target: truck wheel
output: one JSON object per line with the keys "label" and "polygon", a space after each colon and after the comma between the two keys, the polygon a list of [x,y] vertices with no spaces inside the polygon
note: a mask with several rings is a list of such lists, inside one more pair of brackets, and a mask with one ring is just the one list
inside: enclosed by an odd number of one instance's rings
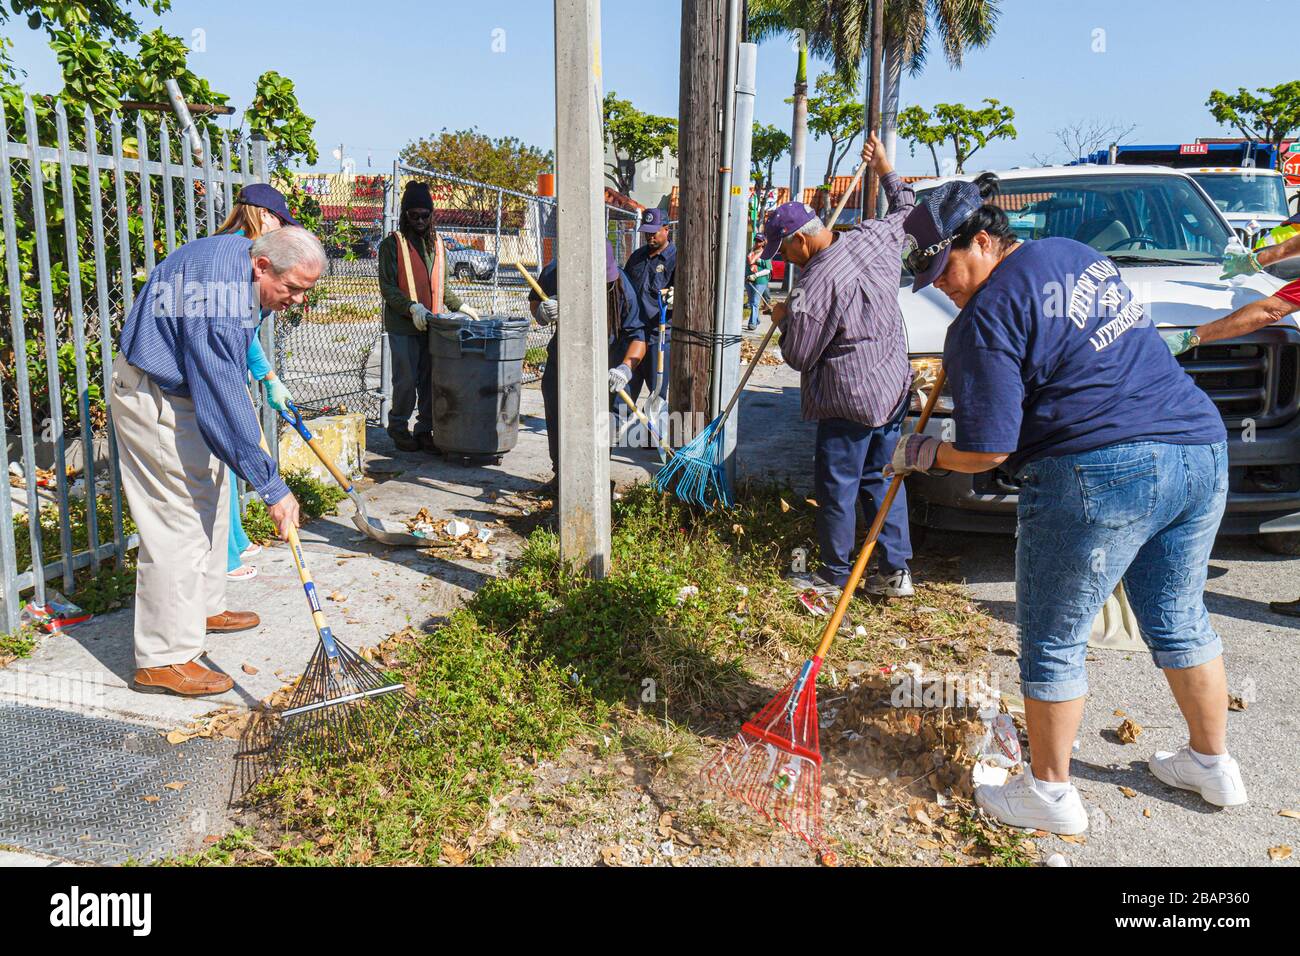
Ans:
{"label": "truck wheel", "polygon": [[1285,532],[1281,533],[1261,533],[1256,536],[1257,542],[1261,549],[1269,553],[1286,556],[1300,556],[1300,533],[1294,532]]}

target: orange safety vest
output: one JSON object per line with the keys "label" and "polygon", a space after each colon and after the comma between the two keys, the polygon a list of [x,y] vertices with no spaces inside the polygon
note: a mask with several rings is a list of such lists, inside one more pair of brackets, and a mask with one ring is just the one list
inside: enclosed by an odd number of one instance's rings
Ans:
{"label": "orange safety vest", "polygon": [[445,252],[442,238],[435,234],[435,246],[432,272],[427,268],[422,255],[417,254],[411,242],[398,229],[393,232],[396,241],[400,267],[397,275],[399,288],[412,300],[418,302],[436,314],[444,313],[443,286],[445,271]]}

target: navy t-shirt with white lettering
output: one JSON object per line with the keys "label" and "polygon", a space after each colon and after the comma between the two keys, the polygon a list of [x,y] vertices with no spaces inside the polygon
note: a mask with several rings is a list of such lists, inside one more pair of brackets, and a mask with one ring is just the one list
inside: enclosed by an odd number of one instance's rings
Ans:
{"label": "navy t-shirt with white lettering", "polygon": [[1074,454],[1118,443],[1146,440],[1182,444],[1206,444],[1226,440],[1225,428],[1216,406],[1182,369],[1110,261],[1086,245],[1064,237],[1027,241],[1004,259],[949,326],[943,356],[954,401],[955,447],[968,452],[1014,452],[1005,467],[1013,474],[1033,459]]}

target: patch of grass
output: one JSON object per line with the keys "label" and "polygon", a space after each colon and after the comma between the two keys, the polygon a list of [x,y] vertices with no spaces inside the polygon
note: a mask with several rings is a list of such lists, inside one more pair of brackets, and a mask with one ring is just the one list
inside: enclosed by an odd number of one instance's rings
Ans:
{"label": "patch of grass", "polygon": [[[692,724],[747,710],[810,652],[820,624],[801,610],[781,577],[794,559],[814,553],[813,506],[787,491],[765,487],[741,489],[740,506],[728,512],[698,512],[643,485],[629,489],[615,505],[611,572],[601,581],[576,573],[560,560],[557,537],[542,528],[532,533],[507,576],[488,581],[462,608],[431,632],[407,631],[380,646],[380,657],[439,715],[429,745],[405,751],[386,751],[346,765],[297,767],[258,792],[258,812],[267,832],[255,848],[247,840],[224,841],[187,862],[297,864],[488,862],[512,848],[497,801],[531,782],[531,768],[579,740],[605,742],[655,770],[688,766],[704,752]],[[863,620],[886,613],[860,601]],[[616,786],[614,777],[589,786]]]}
{"label": "patch of grass", "polygon": [[38,631],[30,626],[23,626],[13,633],[7,634],[0,634],[0,669],[16,660],[28,657],[35,648],[37,643]]}
{"label": "patch of grass", "polygon": [[964,815],[957,821],[955,829],[961,836],[972,841],[971,852],[986,865],[994,867],[1027,867],[1033,865],[1036,852],[1035,845],[1019,830],[1007,827],[990,828],[983,825],[971,815]]}
{"label": "patch of grass", "polygon": [[[299,503],[303,522],[336,513],[336,505],[348,496],[334,481],[324,482],[316,478],[308,470],[293,470],[284,473],[282,477]],[[242,520],[244,531],[252,541],[263,543],[277,539],[278,534],[263,502],[258,498],[248,502]]]}

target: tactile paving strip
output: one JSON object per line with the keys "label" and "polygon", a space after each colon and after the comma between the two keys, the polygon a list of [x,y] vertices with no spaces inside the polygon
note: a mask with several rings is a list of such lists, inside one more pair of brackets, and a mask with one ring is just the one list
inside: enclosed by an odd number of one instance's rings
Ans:
{"label": "tactile paving strip", "polygon": [[72,860],[108,864],[151,861],[167,855],[193,851],[201,846],[205,835],[223,832],[234,764],[235,741],[195,739],[172,747],[156,730],[129,723],[28,706],[0,706],[0,843]]}

